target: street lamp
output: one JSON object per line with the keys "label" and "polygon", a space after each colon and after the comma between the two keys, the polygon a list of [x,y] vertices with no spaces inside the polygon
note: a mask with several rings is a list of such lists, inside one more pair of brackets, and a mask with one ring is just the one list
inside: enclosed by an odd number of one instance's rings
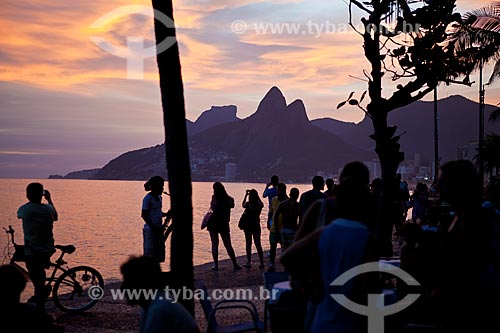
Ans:
{"label": "street lamp", "polygon": [[438,173],[439,167],[439,147],[438,142],[439,138],[438,133],[438,105],[437,100],[438,96],[437,91],[437,85],[434,89],[434,176],[434,182],[436,181]]}
{"label": "street lamp", "polygon": [[482,150],[483,150],[484,132],[484,119],[485,97],[485,89],[484,89],[482,73],[483,69],[483,63],[481,60],[479,70],[479,144],[478,153],[479,173],[482,186],[484,185],[484,163],[483,158],[484,158]]}

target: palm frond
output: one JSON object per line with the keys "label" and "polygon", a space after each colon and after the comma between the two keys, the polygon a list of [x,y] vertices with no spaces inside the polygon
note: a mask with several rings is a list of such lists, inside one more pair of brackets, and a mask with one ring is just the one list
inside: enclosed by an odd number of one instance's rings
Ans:
{"label": "palm frond", "polygon": [[493,32],[500,33],[500,17],[496,16],[480,16],[482,17],[477,17],[476,21],[470,26],[474,28]]}
{"label": "palm frond", "polygon": [[468,12],[463,15],[463,22],[465,22],[459,30],[459,32],[462,38],[466,35],[470,35],[472,41],[477,37],[480,41],[499,38],[498,34],[500,34],[500,1],[495,1],[489,6]]}
{"label": "palm frond", "polygon": [[500,59],[500,1],[494,1],[491,5],[466,13],[463,17],[463,23],[454,32],[449,39],[450,43],[454,47],[455,53],[460,62],[472,64],[473,70],[477,69],[484,64],[493,61],[495,62],[495,68],[488,83],[492,82],[500,76],[500,68],[498,68]]}
{"label": "palm frond", "polygon": [[[479,9],[467,12],[463,15],[463,19],[465,22],[473,20],[475,21],[469,23],[474,26],[481,29],[483,25],[490,26],[491,24],[496,25],[495,21],[499,20],[500,14],[500,1],[494,1],[491,5],[483,7]],[[490,31],[490,28],[483,28]],[[484,20],[480,20],[478,19],[484,18]]]}

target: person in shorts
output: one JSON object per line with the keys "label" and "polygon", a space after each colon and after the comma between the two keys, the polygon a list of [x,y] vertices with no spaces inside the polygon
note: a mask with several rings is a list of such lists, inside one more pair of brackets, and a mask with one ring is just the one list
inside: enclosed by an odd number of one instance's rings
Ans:
{"label": "person in shorts", "polygon": [[[26,259],[26,267],[34,286],[34,301],[39,308],[44,309],[45,300],[47,296],[45,290],[46,269],[50,267],[50,258],[55,251],[53,232],[53,223],[58,220],[58,215],[51,198],[50,192],[44,189],[42,184],[38,183],[30,183],[26,189],[26,195],[29,201],[18,209],[17,215],[22,221]],[[47,204],[42,203],[43,196],[47,200]]]}

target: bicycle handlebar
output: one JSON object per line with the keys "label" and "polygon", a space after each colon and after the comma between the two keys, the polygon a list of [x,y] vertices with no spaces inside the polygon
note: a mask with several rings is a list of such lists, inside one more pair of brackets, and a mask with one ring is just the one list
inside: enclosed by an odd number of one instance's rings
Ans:
{"label": "bicycle handlebar", "polygon": [[14,245],[18,245],[15,242],[14,238],[14,234],[15,230],[13,229],[11,225],[10,226],[9,224],[8,229],[4,227],[3,229],[4,229],[7,234],[10,234],[11,240]]}
{"label": "bicycle handlebar", "polygon": [[8,227],[8,229],[4,227],[3,228],[7,234],[13,234],[15,231],[10,224]]}

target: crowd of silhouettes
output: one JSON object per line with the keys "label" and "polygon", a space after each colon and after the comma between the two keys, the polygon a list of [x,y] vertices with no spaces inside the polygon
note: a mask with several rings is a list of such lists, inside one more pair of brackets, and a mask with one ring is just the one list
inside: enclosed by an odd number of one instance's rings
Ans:
{"label": "crowd of silhouettes", "polygon": [[[412,193],[399,173],[396,177],[399,192],[391,206],[399,216],[392,230],[399,241],[399,259],[399,267],[414,278],[420,286],[416,289],[383,274],[363,274],[348,281],[342,288],[342,293],[354,302],[367,305],[368,294],[381,293],[384,288],[395,289],[396,301],[415,291],[421,296],[416,302],[387,321],[386,332],[404,332],[409,327],[426,327],[437,332],[475,331],[482,332],[496,332],[500,329],[496,305],[500,297],[500,177],[492,177],[484,189],[473,163],[459,160],[443,164],[430,190],[425,183],[417,183]],[[302,304],[306,314],[301,332],[365,332],[368,328],[367,317],[350,311],[331,297],[331,282],[347,271],[363,263],[378,262],[384,252],[381,242],[380,211],[384,198],[384,181],[378,177],[371,181],[367,167],[361,161],[345,164],[338,182],[318,176],[312,177],[312,189],[301,194],[296,186],[290,189],[274,174],[261,196],[268,199],[269,211],[265,224],[269,233],[269,272],[275,272],[278,243],[282,250],[280,260],[289,276],[293,290],[299,298],[289,297],[279,303]],[[62,331],[43,310],[42,276],[53,249],[52,223],[58,219],[50,195],[41,184],[33,183],[27,186],[27,196],[30,202],[19,209],[18,216],[23,219],[28,270],[35,285],[36,307],[20,303],[20,295],[26,284],[26,278],[15,266],[0,266],[0,279],[3,286],[0,315],[11,324],[14,317],[16,328],[42,327],[48,332]],[[165,232],[172,213],[162,211],[163,178],[156,176],[146,182],[141,216],[145,223],[143,230],[144,256],[131,258],[121,266],[123,281],[122,289],[164,289],[165,283],[159,263],[165,260]],[[175,332],[198,332],[198,328],[190,313],[179,304],[163,298],[128,299],[130,304],[139,304],[143,309],[140,331],[157,331],[163,329]],[[218,249],[220,236],[236,272],[241,270],[231,240],[230,219],[235,203],[221,182],[214,182],[210,204],[211,214],[206,226],[211,240],[214,272],[219,270]],[[262,242],[261,214],[264,204],[256,188],[245,191],[242,203],[243,212],[237,224],[245,236],[246,269],[252,268],[252,243],[256,248],[259,260],[258,269],[266,268]],[[42,221],[45,227],[42,235],[32,235],[34,219]],[[40,203],[44,195],[49,205]]]}
{"label": "crowd of silhouettes", "polygon": [[[419,286],[416,291],[421,295],[417,302],[388,320],[387,332],[399,332],[405,329],[427,329],[439,332],[471,331],[496,332],[500,327],[494,304],[498,304],[500,293],[500,250],[499,178],[492,178],[485,189],[481,185],[479,176],[472,163],[462,160],[449,162],[443,165],[433,187],[434,195],[424,183],[418,183],[410,195],[407,183],[397,176],[400,191],[395,206],[400,217],[399,222],[393,226],[394,233],[400,241],[400,267],[418,281]],[[320,199],[313,203],[303,216],[294,244],[283,253],[281,260],[290,276],[293,286],[305,293],[308,299],[305,332],[341,331],[358,332],[366,329],[366,317],[357,315],[345,309],[330,297],[331,290],[329,284],[344,272],[360,264],[381,259],[380,230],[376,225],[378,208],[383,200],[384,186],[382,179],[375,178],[368,185],[368,171],[362,163],[354,162],[346,165],[340,177],[333,204],[326,206],[327,199]],[[400,281],[369,275],[363,278],[354,279],[343,287],[343,292],[348,298],[362,300],[359,291],[375,293],[384,288],[396,288],[397,300],[416,290]],[[325,218],[328,212],[334,218]],[[407,218],[407,214],[411,209],[411,216]]]}

